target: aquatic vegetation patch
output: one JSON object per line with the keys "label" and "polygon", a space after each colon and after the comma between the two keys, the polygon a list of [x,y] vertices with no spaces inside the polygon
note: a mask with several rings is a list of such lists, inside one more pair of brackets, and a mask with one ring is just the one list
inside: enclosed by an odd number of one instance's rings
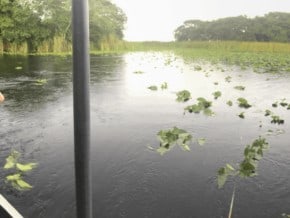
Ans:
{"label": "aquatic vegetation patch", "polygon": [[159,88],[155,85],[151,85],[153,86],[146,87],[152,91],[157,91],[158,89]]}
{"label": "aquatic vegetation patch", "polygon": [[[195,140],[192,135],[185,130],[175,127],[173,127],[173,128],[165,130],[161,130],[157,133],[157,137],[159,141],[159,148],[155,149],[151,146],[147,146],[148,149],[156,151],[161,155],[162,155],[169,151],[176,145],[180,146],[182,150],[186,151],[190,151],[191,150],[189,146],[192,141]],[[196,141],[200,146],[202,146],[206,143],[206,139],[204,138],[197,138]]]}
{"label": "aquatic vegetation patch", "polygon": [[206,139],[204,138],[198,138],[197,141],[200,146],[202,146],[206,143]]}
{"label": "aquatic vegetation patch", "polygon": [[273,112],[267,109],[265,111],[265,116],[268,116],[273,115]]}
{"label": "aquatic vegetation patch", "polygon": [[239,107],[247,109],[251,107],[251,106],[245,98],[239,98],[237,99]]}
{"label": "aquatic vegetation patch", "polygon": [[220,91],[216,91],[211,94],[214,96],[214,99],[219,99],[217,98],[221,97],[222,93]]}
{"label": "aquatic vegetation patch", "polygon": [[244,112],[242,112],[239,114],[237,115],[242,119],[246,118],[245,117]]}
{"label": "aquatic vegetation patch", "polygon": [[176,101],[181,102],[185,102],[189,100],[190,98],[191,100],[191,93],[187,90],[183,90],[176,93],[177,96]]}
{"label": "aquatic vegetation patch", "polygon": [[227,76],[226,78],[225,76],[225,81],[229,83],[231,82],[232,77],[231,76]]}
{"label": "aquatic vegetation patch", "polygon": [[32,186],[25,181],[23,179],[24,173],[28,172],[35,168],[37,165],[37,163],[30,163],[22,164],[24,163],[19,163],[18,159],[20,158],[20,153],[14,150],[12,150],[10,154],[6,159],[6,162],[3,168],[6,170],[9,170],[14,169],[14,173],[7,175],[5,180],[6,182],[11,184],[14,188],[21,191],[28,190],[32,188]]}
{"label": "aquatic vegetation patch", "polygon": [[202,69],[203,68],[199,65],[195,65],[194,68],[195,71],[201,71]]}
{"label": "aquatic vegetation patch", "polygon": [[233,104],[233,103],[230,99],[228,102],[227,100],[227,105],[231,107]]}
{"label": "aquatic vegetation patch", "polygon": [[167,82],[163,82],[165,83],[162,83],[160,88],[163,90],[166,89],[168,89],[168,85]]}
{"label": "aquatic vegetation patch", "polygon": [[243,86],[236,86],[233,88],[241,91],[244,91],[245,89],[245,87]]}
{"label": "aquatic vegetation patch", "polygon": [[138,70],[140,71],[135,71],[132,73],[137,74],[144,74],[146,72],[142,71]]}
{"label": "aquatic vegetation patch", "polygon": [[190,105],[184,108],[184,110],[189,112],[190,113],[195,113],[197,114],[201,112],[202,111],[203,111],[205,115],[210,116],[211,116],[215,113],[213,112],[209,109],[212,105],[212,102],[210,101],[208,101],[204,98],[200,97],[198,98],[197,99],[198,103],[196,104]]}
{"label": "aquatic vegetation patch", "polygon": [[272,118],[271,123],[277,124],[281,125],[279,124],[284,124],[284,120],[280,118],[280,117],[276,115],[272,115],[271,118]]}
{"label": "aquatic vegetation patch", "polygon": [[274,102],[273,104],[272,102],[272,107],[276,107],[274,108],[278,107],[278,102]]}
{"label": "aquatic vegetation patch", "polygon": [[180,129],[176,127],[171,128],[173,129],[164,130],[160,130],[157,135],[158,139],[160,143],[160,147],[157,150],[157,152],[161,155],[162,155],[170,150],[173,146],[177,144],[178,145],[184,150],[186,151],[190,151],[190,147],[189,146],[192,139],[192,135],[187,132],[186,130]]}
{"label": "aquatic vegetation patch", "polygon": [[217,174],[218,178],[217,177],[218,187],[222,188],[227,180],[228,176],[235,176],[239,175],[242,178],[251,177],[257,175],[256,170],[257,172],[258,162],[263,156],[265,150],[269,147],[268,143],[265,138],[260,137],[254,141],[251,145],[247,145],[245,149],[244,150],[244,159],[239,165],[239,169],[234,169],[231,164],[226,164],[226,166],[219,169]]}

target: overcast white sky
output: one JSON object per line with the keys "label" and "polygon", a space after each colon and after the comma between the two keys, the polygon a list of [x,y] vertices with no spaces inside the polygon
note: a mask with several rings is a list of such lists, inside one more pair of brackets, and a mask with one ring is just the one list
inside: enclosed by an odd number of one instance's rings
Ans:
{"label": "overcast white sky", "polygon": [[269,12],[275,11],[286,12],[290,12],[290,0],[111,0],[117,5],[126,13],[128,19],[125,32],[125,39],[132,41],[149,41],[153,40],[162,41],[170,41],[174,40],[173,31],[185,21],[190,19],[211,20],[219,18],[231,16],[246,15],[250,17],[261,16]]}

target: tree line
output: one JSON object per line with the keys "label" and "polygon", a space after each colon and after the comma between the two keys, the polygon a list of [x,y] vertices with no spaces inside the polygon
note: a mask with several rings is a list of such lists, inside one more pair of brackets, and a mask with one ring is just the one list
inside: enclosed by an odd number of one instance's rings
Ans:
{"label": "tree line", "polygon": [[[9,52],[12,45],[21,46],[26,45],[28,53],[34,53],[38,51],[39,46],[46,42],[52,53],[53,44],[56,37],[60,37],[65,42],[69,44],[72,40],[71,7],[71,0],[0,0],[0,39],[2,42],[2,48],[4,52]],[[123,35],[124,25],[127,19],[123,11],[109,0],[89,0],[90,34],[90,43],[96,48],[100,48],[102,40],[115,39],[122,39]]]}
{"label": "tree line", "polygon": [[277,42],[290,42],[290,13],[278,12],[271,12],[262,16],[258,16],[254,18],[249,18],[246,16],[229,17],[215,20],[211,21],[193,20],[188,20],[183,23],[183,25],[179,26],[174,32],[175,39],[178,41],[211,40],[221,40],[244,41],[261,41],[266,42],[270,41]]}

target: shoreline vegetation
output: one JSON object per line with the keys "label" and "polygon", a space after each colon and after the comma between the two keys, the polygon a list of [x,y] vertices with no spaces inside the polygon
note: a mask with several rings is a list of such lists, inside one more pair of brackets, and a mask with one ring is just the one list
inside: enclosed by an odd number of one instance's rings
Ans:
{"label": "shoreline vegetation", "polygon": [[[223,52],[242,52],[265,53],[290,53],[290,43],[276,42],[262,42],[240,41],[224,41],[220,40],[216,41],[173,41],[169,42],[153,41],[136,42],[132,41],[126,41],[115,39],[108,39],[101,43],[99,48],[97,48],[91,43],[90,49],[92,54],[113,53],[143,51],[182,51],[187,52],[191,50],[200,51],[214,51],[212,50]],[[0,40],[0,55],[6,54],[17,55],[41,55],[50,54],[48,55],[68,54],[68,55],[72,53],[72,44],[66,41],[61,37],[57,37],[50,41],[42,43],[39,47],[38,52],[29,53],[26,45],[19,45],[11,43],[9,52],[3,52],[3,45]]]}
{"label": "shoreline vegetation", "polygon": [[[202,60],[214,63],[221,62],[228,65],[236,65],[244,69],[251,67],[255,72],[290,72],[290,43],[272,42],[254,42],[232,41],[212,41],[162,42],[129,42],[112,38],[104,41],[98,49],[91,45],[91,55],[106,54],[113,54],[133,52],[144,52],[148,51],[157,52],[171,52],[182,57],[186,60]],[[55,38],[53,45],[52,43],[54,49],[49,49],[50,43],[45,41],[39,48],[37,53],[27,53],[25,46],[20,47],[16,45],[11,45],[11,52],[7,53],[3,52],[1,42],[0,45],[0,55],[38,55],[69,56],[73,53],[71,51],[72,49],[71,44],[66,43],[64,39],[59,38]]]}

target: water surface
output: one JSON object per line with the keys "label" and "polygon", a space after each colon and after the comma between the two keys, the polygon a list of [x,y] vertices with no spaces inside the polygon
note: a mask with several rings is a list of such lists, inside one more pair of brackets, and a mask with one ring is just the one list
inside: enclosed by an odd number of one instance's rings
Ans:
{"label": "water surface", "polygon": [[[215,65],[205,62],[187,62],[171,53],[143,52],[120,55],[91,56],[91,100],[93,192],[93,203],[94,217],[111,218],[124,217],[128,218],[145,217],[161,218],[212,217],[227,217],[234,184],[236,189],[233,217],[262,218],[280,217],[282,213],[290,213],[290,194],[289,171],[290,158],[289,133],[290,111],[282,107],[272,108],[271,104],[284,98],[290,102],[290,75],[285,73],[267,74],[253,73],[251,69],[243,70],[235,66]],[[5,159],[12,149],[20,151],[24,162],[39,162],[38,167],[26,175],[25,179],[35,187],[30,191],[20,192],[15,190],[3,181],[8,172],[0,170],[0,192],[26,217],[75,217],[73,140],[72,89],[71,57],[2,56],[0,60],[0,89],[7,99],[0,107],[0,165],[5,165]],[[260,135],[266,137],[270,145],[258,167],[258,176],[249,179],[231,178],[221,190],[217,188],[216,175],[218,169],[228,163],[235,164],[243,160],[243,151],[246,145],[251,143]],[[202,147],[193,142],[190,153],[183,151],[177,146],[163,156],[147,148],[148,145],[158,149],[157,132],[162,129],[172,128],[174,126],[185,129],[196,137],[206,137],[206,144]],[[184,114],[183,107],[193,103],[197,97],[203,97],[213,102],[214,117],[207,117],[202,114]],[[271,118],[263,116],[265,109],[270,109],[285,120],[284,126],[271,124]],[[184,89],[191,91],[192,99],[187,103],[177,103],[175,93]],[[237,107],[236,100],[240,97],[244,97],[254,106],[246,110]],[[147,87],[151,85],[159,86],[164,82],[168,82],[168,90],[150,91]],[[274,130],[283,130],[284,134],[265,135],[269,129]],[[215,91],[222,91],[222,97],[214,101],[212,94]],[[242,85],[246,87],[245,91],[239,91],[232,87]],[[240,119],[236,114],[245,111],[245,119]],[[225,103],[231,99],[234,104],[231,108]],[[143,74],[134,74],[135,71],[143,71]],[[196,65],[201,66],[202,70],[197,70]],[[229,75],[231,82],[225,80]]]}

